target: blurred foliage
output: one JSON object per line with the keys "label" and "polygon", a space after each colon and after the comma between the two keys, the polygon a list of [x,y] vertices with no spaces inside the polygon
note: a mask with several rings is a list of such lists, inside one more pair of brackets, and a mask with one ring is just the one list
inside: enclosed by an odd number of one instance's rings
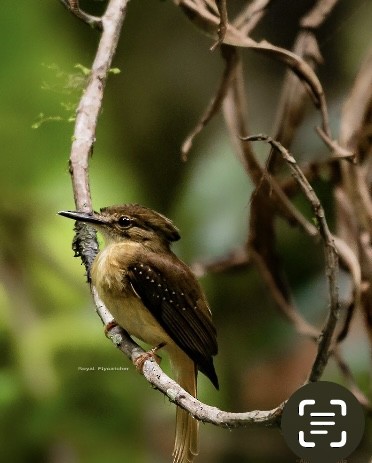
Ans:
{"label": "blurred foliage", "polygon": [[[1,136],[0,263],[0,460],[13,462],[90,463],[129,461],[136,463],[168,462],[173,443],[174,407],[147,384],[123,356],[106,339],[90,298],[82,267],[71,251],[72,223],[55,215],[59,209],[74,209],[67,163],[73,127],[73,110],[84,82],[84,69],[90,68],[99,34],[82,24],[54,1],[2,2],[0,100]],[[184,236],[176,251],[187,261],[217,257],[243,242],[247,227],[247,214],[252,186],[248,182],[217,117],[197,140],[188,163],[181,163],[179,153],[181,143],[205,106],[224,66],[218,52],[209,52],[210,40],[197,33],[170,1],[145,0],[130,3],[114,67],[118,70],[110,75],[91,163],[91,187],[95,208],[125,202],[140,202],[172,217]],[[216,362],[222,391],[215,393],[205,379],[200,377],[200,398],[223,409],[242,410],[274,407],[304,381],[315,350],[311,343],[298,337],[280,316],[254,269],[225,275],[210,275],[203,280],[213,311],[219,335],[220,353]],[[336,129],[341,105],[370,42],[371,3],[360,0],[340,3],[320,32],[320,46],[326,62],[320,69],[331,109],[332,124]],[[303,313],[313,321],[322,321],[327,298],[322,266],[322,253],[295,231],[280,222],[280,248],[297,303]],[[296,460],[286,448],[278,430],[239,429],[232,432],[210,426],[201,426],[201,462],[284,462]],[[284,68],[268,60],[245,51],[246,67],[250,74],[248,94],[252,132],[270,132]],[[313,2],[279,1],[254,35],[285,46],[292,44],[299,16]],[[362,388],[368,393],[369,352],[359,320],[345,345],[345,353]],[[313,132],[316,113],[310,108],[293,150],[304,160],[321,157],[325,150]],[[371,423],[364,444],[348,462],[366,462],[371,452]],[[83,6],[102,11],[105,2],[81,2]],[[325,377],[342,381],[331,362]],[[121,367],[129,370],[103,372],[99,367]],[[324,200],[332,207],[325,186]],[[82,371],[79,367],[94,367],[96,371]]]}

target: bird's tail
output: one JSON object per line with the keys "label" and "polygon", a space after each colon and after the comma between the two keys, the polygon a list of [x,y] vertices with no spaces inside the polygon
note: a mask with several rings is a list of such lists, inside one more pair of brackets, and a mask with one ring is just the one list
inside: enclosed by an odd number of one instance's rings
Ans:
{"label": "bird's tail", "polygon": [[[198,428],[199,424],[197,420],[192,417],[188,412],[177,406],[176,413],[176,422],[175,441],[173,453],[173,463],[189,463],[193,462],[194,458],[198,453]],[[197,395],[197,370],[196,366],[192,360],[184,354],[181,364],[174,365],[177,375],[177,381],[179,385],[194,397]]]}

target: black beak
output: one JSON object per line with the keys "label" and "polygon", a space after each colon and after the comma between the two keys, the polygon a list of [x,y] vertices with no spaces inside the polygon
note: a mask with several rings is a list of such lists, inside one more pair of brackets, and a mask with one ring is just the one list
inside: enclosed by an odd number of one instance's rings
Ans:
{"label": "black beak", "polygon": [[87,213],[75,211],[59,211],[58,214],[65,217],[78,221],[88,223],[99,225],[105,224],[105,222],[99,214],[92,212],[94,213]]}

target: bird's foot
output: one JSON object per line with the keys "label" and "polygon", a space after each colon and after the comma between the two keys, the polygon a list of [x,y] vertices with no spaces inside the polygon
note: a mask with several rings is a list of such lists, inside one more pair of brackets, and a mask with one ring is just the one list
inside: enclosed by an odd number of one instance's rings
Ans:
{"label": "bird's foot", "polygon": [[157,351],[166,345],[164,341],[147,352],[144,353],[140,355],[139,356],[134,362],[134,364],[136,368],[139,372],[142,372],[143,366],[146,360],[152,359],[156,361],[157,364],[160,364],[161,358],[161,357],[156,354]]}
{"label": "bird's foot", "polygon": [[113,318],[113,320],[106,324],[104,328],[104,332],[106,337],[109,337],[109,331],[113,328],[119,325],[118,324]]}

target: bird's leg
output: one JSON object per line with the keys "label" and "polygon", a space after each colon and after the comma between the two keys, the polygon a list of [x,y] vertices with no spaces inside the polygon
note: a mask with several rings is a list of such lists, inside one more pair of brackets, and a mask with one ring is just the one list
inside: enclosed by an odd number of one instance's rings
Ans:
{"label": "bird's leg", "polygon": [[139,356],[134,362],[134,364],[136,368],[139,372],[142,372],[143,366],[145,361],[149,359],[152,359],[156,361],[156,363],[160,364],[161,358],[161,357],[156,354],[157,351],[166,345],[166,344],[167,343],[163,342],[161,343],[150,350],[140,355]]}
{"label": "bird's leg", "polygon": [[[149,359],[154,359],[159,365],[162,358],[155,353],[167,344],[163,342],[148,351],[144,353],[139,355],[135,361],[133,362],[135,366],[138,371],[142,372],[143,366],[145,361]],[[117,322],[114,319],[105,325],[104,330],[106,337],[109,337],[109,333],[112,328],[119,326]]]}

